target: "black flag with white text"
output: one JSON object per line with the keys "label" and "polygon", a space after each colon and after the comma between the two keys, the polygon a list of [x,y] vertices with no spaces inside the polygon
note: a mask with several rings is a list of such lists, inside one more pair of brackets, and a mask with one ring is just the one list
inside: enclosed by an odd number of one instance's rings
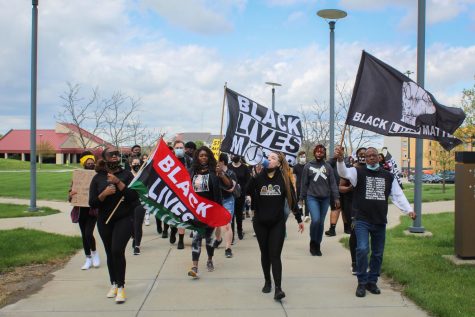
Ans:
{"label": "black flag with white text", "polygon": [[403,136],[417,138],[437,140],[448,151],[462,142],[452,135],[465,119],[465,115],[462,109],[444,106],[437,102],[433,95],[418,85],[408,77],[368,53],[363,51],[354,88],[346,122],[347,124],[388,136]]}
{"label": "black flag with white text", "polygon": [[258,104],[252,100],[229,89],[226,89],[226,97],[228,105],[228,125],[225,137],[221,146],[221,151],[241,156],[249,163],[259,163],[259,160],[256,161],[256,156],[267,156],[270,151],[279,151],[286,155],[286,158],[290,165],[294,165],[301,142],[302,138],[302,130],[300,118],[297,116],[280,114],[268,108]]}

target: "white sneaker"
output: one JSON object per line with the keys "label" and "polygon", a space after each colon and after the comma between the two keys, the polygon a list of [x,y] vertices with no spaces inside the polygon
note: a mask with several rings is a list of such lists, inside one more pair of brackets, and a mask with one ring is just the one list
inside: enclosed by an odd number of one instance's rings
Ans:
{"label": "white sneaker", "polygon": [[126,299],[125,290],[123,287],[119,287],[121,288],[118,288],[116,297],[115,299],[116,303],[121,303],[125,302]]}
{"label": "white sneaker", "polygon": [[116,284],[112,284],[112,285],[109,291],[106,296],[108,298],[112,298],[116,297],[116,296],[118,292],[118,288]]}
{"label": "white sneaker", "polygon": [[144,222],[145,226],[149,226],[150,224],[150,215],[148,212],[145,216],[145,218]]}
{"label": "white sneaker", "polygon": [[86,260],[85,264],[81,267],[81,270],[88,270],[90,269],[92,265],[92,261],[91,257],[87,257]]}
{"label": "white sneaker", "polygon": [[98,268],[100,265],[100,260],[99,255],[97,251],[93,251],[95,252],[92,252],[92,263],[93,267]]}
{"label": "white sneaker", "polygon": [[309,222],[310,221],[310,217],[309,216],[305,216],[304,218],[304,222]]}

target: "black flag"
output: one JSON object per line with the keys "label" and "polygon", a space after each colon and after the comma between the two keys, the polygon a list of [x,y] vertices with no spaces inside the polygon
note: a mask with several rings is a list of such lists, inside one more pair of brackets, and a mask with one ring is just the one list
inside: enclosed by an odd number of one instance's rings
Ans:
{"label": "black flag", "polygon": [[286,155],[287,161],[293,166],[301,143],[302,135],[302,130],[300,118],[296,116],[280,114],[268,108],[258,104],[252,100],[229,89],[226,89],[226,97],[228,105],[229,121],[225,137],[221,145],[221,151],[241,156],[250,164],[254,165],[260,162],[263,156],[267,156],[270,151],[279,151]]}
{"label": "black flag", "polygon": [[419,86],[408,77],[371,55],[363,51],[361,59],[346,122],[347,124],[389,136],[403,136],[417,138],[437,140],[444,149],[449,150],[463,142],[452,135],[465,119],[465,115],[462,109],[444,106],[437,102],[433,95]]}

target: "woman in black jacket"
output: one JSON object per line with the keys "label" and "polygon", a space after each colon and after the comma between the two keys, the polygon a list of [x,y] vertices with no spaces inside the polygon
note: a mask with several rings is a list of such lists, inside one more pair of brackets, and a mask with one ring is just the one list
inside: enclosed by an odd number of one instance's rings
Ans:
{"label": "woman in black jacket", "polygon": [[303,232],[304,228],[298,206],[295,192],[290,179],[290,170],[283,154],[281,153],[271,152],[268,157],[269,165],[260,173],[250,179],[247,188],[247,192],[255,203],[255,216],[253,221],[253,225],[256,235],[261,253],[261,263],[265,279],[265,283],[262,292],[267,293],[271,292],[271,279],[270,272],[272,266],[272,274],[274,278],[275,289],[274,300],[280,300],[286,296],[281,287],[282,269],[281,254],[284,242],[286,231],[286,213],[285,215],[286,203],[290,207],[298,223],[299,232]]}
{"label": "woman in black jacket", "polygon": [[[121,303],[125,301],[125,293],[124,289],[126,264],[125,253],[126,246],[131,236],[133,225],[134,208],[139,204],[138,194],[126,186],[132,181],[133,176],[130,170],[124,170],[120,165],[120,152],[115,148],[108,148],[103,151],[102,156],[103,160],[99,160],[96,166],[97,173],[91,181],[89,199],[89,206],[99,209],[98,216],[97,227],[105,248],[110,279],[112,285],[110,290],[107,295],[108,298],[115,298],[117,303]],[[107,221],[114,210],[114,213],[108,222]]]}

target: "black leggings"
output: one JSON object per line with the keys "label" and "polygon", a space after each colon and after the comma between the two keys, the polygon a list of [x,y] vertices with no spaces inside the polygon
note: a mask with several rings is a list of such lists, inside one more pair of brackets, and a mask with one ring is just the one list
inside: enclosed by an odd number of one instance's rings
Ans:
{"label": "black leggings", "polygon": [[145,215],[145,210],[143,206],[142,205],[138,205],[134,210],[134,229],[132,233],[132,237],[133,237],[135,242],[135,246],[140,246],[141,244],[142,237],[143,233],[143,229],[142,228]]}
{"label": "black leggings", "polygon": [[200,256],[201,252],[202,241],[203,237],[205,238],[207,254],[208,254],[208,259],[210,259],[214,256],[213,237],[213,233],[215,228],[211,227],[206,227],[205,231],[204,236],[199,233],[196,230],[194,233],[192,243],[192,261],[199,261]]}
{"label": "black leggings", "polygon": [[257,219],[253,220],[253,225],[256,235],[261,253],[261,264],[266,282],[271,280],[270,271],[272,266],[272,274],[274,278],[275,287],[281,287],[282,269],[281,254],[285,237],[285,220],[283,217],[278,222],[272,223],[259,223]]}
{"label": "black leggings", "polygon": [[97,224],[98,230],[104,245],[105,250],[107,257],[107,263],[111,284],[117,283],[118,287],[123,287],[125,283],[126,262],[125,251],[129,238],[130,240],[133,223],[133,217],[130,215],[110,222],[107,224],[104,223],[105,219],[100,219]]}
{"label": "black leggings", "polygon": [[235,222],[237,225],[237,232],[242,234],[243,230],[242,226],[243,218],[243,214],[245,201],[245,197],[243,194],[240,198],[235,198],[234,213],[232,224],[233,237],[234,237],[235,229]]}
{"label": "black leggings", "polygon": [[84,251],[86,256],[90,256],[92,251],[96,251],[96,244],[93,232],[97,221],[97,217],[89,215],[90,208],[88,206],[87,208],[81,207],[80,210],[78,222],[80,228],[83,246]]}

